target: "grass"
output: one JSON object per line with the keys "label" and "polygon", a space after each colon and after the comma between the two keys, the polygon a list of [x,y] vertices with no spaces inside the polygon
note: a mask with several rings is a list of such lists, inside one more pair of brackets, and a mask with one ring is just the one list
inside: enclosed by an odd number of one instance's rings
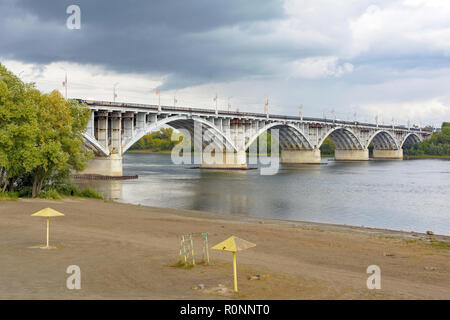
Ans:
{"label": "grass", "polygon": [[99,193],[93,188],[89,186],[85,188],[80,192],[79,196],[86,198],[100,199],[102,200],[104,199],[102,195]]}
{"label": "grass", "polygon": [[170,266],[170,267],[179,268],[187,269],[191,269],[195,266],[191,263],[185,264],[185,262],[181,260],[178,260],[175,264],[171,265]]}
{"label": "grass", "polygon": [[445,249],[449,250],[450,248],[450,243],[445,241],[432,240],[430,243],[430,246],[437,249]]}
{"label": "grass", "polygon": [[0,193],[0,201],[15,201],[19,199],[19,196],[17,192],[3,192],[5,193]]}
{"label": "grass", "polygon": [[435,239],[431,239],[429,242],[422,239],[408,239],[404,240],[406,244],[413,244],[429,246],[436,249],[444,249],[449,250],[450,248],[450,242],[444,241],[440,241]]}
{"label": "grass", "polygon": [[51,200],[59,200],[62,198],[56,189],[47,189],[49,190],[45,190],[40,194],[40,198]]}
{"label": "grass", "polygon": [[[77,185],[69,183],[48,188],[44,190],[40,193],[39,198],[43,199],[52,200],[61,200],[63,196],[74,197],[90,198],[95,199],[99,199],[104,200],[103,196],[92,187],[88,186],[80,190]],[[0,193],[0,201],[15,201],[21,198],[31,198],[32,196],[31,187],[26,186],[17,192],[8,192]]]}
{"label": "grass", "polygon": [[404,155],[404,159],[449,159],[450,161],[450,156],[446,155],[410,155]]}

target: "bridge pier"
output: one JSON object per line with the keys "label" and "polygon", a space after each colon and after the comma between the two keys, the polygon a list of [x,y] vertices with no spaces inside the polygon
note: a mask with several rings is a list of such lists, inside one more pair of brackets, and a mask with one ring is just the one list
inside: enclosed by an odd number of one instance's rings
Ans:
{"label": "bridge pier", "polygon": [[199,168],[210,169],[247,169],[246,152],[244,151],[240,151],[238,152],[222,152],[213,154],[205,152],[202,155],[202,162]]}
{"label": "bridge pier", "polygon": [[374,149],[373,152],[373,158],[379,160],[402,160],[403,158],[403,149],[394,150],[390,150]]}
{"label": "bridge pier", "polygon": [[83,174],[88,174],[108,176],[123,176],[122,161],[122,156],[119,154],[112,154],[107,157],[95,157],[88,161],[87,167],[80,173]]}
{"label": "bridge pier", "polygon": [[281,156],[280,163],[291,164],[321,164],[321,158],[320,149],[316,148],[312,150],[281,150]]}
{"label": "bridge pier", "polygon": [[364,161],[369,160],[369,153],[368,149],[358,150],[348,150],[336,149],[335,152],[335,160],[338,161]]}

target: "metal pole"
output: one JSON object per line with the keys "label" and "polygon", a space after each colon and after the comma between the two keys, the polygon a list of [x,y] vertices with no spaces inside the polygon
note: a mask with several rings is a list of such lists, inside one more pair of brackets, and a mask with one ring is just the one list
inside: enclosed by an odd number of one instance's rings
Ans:
{"label": "metal pole", "polygon": [[218,109],[217,98],[217,94],[216,92],[215,99],[215,113],[217,116],[218,113]]}
{"label": "metal pole", "polygon": [[47,246],[45,247],[49,248],[49,217],[47,217]]}
{"label": "metal pole", "polygon": [[120,83],[115,83],[113,87],[113,100],[115,103],[116,99],[116,86]]}
{"label": "metal pole", "polygon": [[65,74],[65,97],[67,101],[67,88],[68,84],[67,79],[67,71]]}
{"label": "metal pole", "polygon": [[237,294],[238,291],[237,282],[237,273],[236,256],[236,252],[233,252],[233,264],[234,280],[234,290]]}

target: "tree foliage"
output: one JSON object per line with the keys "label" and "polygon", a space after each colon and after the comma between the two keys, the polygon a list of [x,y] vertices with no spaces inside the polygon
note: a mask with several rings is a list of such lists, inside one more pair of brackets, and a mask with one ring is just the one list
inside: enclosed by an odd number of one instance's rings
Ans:
{"label": "tree foliage", "polygon": [[11,192],[15,188],[23,188],[32,186],[32,196],[38,196],[45,184],[51,184],[68,175],[71,170],[83,170],[91,154],[84,149],[82,135],[89,119],[89,109],[73,100],[65,100],[61,94],[56,90],[45,95],[35,88],[33,84],[26,84],[0,64],[0,183],[3,193],[8,187]]}
{"label": "tree foliage", "polygon": [[445,156],[450,156],[450,122],[443,122],[441,132],[437,132],[433,134],[431,138],[426,140],[423,142],[415,144],[404,150],[405,155],[422,155]]}
{"label": "tree foliage", "polygon": [[335,151],[335,147],[333,143],[329,137],[327,137],[320,147],[321,154],[324,155],[334,155]]}
{"label": "tree foliage", "polygon": [[161,128],[160,130],[148,134],[143,137],[134,144],[129,150],[145,150],[153,152],[165,151],[169,151],[173,149],[173,148],[177,142],[171,140],[173,132],[173,128]]}

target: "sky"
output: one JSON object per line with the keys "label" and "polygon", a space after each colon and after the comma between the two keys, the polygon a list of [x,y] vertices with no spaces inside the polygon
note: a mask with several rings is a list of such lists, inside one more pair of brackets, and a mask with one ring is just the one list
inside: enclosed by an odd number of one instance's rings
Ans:
{"label": "sky", "polygon": [[[383,123],[433,125],[440,126],[441,122],[450,120],[450,1],[446,0],[329,0],[229,0],[225,1],[197,0],[174,1],[166,0],[139,1],[77,0],[0,0],[0,62],[27,82],[35,82],[38,88],[46,92],[56,89],[64,93],[62,82],[68,73],[68,97],[113,101],[113,88],[116,83],[117,101],[158,104],[158,96],[154,92],[159,88],[161,105],[173,105],[176,96],[178,106],[215,108],[214,98],[217,94],[218,108],[253,112],[264,112],[264,104],[268,98],[270,114],[298,115],[300,105],[304,116],[321,117],[375,122],[375,115]],[[80,29],[69,29],[66,23],[71,14],[65,11],[71,5],[78,5],[81,13]]]}

